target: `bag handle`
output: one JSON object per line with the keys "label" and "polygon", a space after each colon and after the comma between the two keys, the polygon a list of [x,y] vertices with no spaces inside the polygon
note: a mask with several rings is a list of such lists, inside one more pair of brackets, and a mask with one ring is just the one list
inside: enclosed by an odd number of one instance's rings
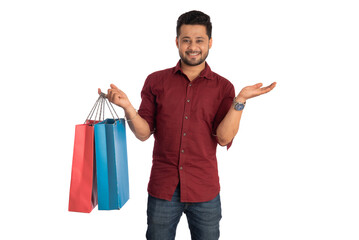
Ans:
{"label": "bag handle", "polygon": [[[84,123],[84,124],[90,120],[91,120],[94,114],[95,114],[94,121],[95,123],[97,119],[97,114],[98,116],[98,120],[100,121],[104,121],[105,110],[105,106],[106,104],[109,110],[114,120],[115,119],[114,114],[116,115],[117,119],[120,119],[117,114],[111,102],[109,102],[109,101],[104,93],[101,93],[95,103],[87,117]],[[96,111],[96,115],[95,113]]]}
{"label": "bag handle", "polygon": [[92,117],[96,110],[96,113],[95,118],[96,118],[99,106],[99,101],[100,103],[101,96],[99,96],[91,110],[86,119],[84,123],[85,125],[88,120],[91,120]]}
{"label": "bag handle", "polygon": [[[111,102],[105,97],[105,101],[107,105],[109,110],[110,110],[111,115],[112,115],[113,119],[115,119],[114,115],[113,114],[114,113],[116,115],[117,119],[120,119],[115,110]],[[112,107],[112,111],[111,109]]]}

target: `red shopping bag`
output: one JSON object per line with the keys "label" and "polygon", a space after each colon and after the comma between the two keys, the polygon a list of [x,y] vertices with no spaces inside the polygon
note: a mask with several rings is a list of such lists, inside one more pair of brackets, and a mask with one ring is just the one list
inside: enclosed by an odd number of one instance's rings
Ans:
{"label": "red shopping bag", "polygon": [[[75,137],[73,153],[72,168],[70,190],[68,211],[90,213],[94,207],[95,208],[98,203],[97,190],[96,167],[94,140],[94,124],[96,124],[97,115],[99,114],[99,120],[101,119],[103,104],[103,96],[100,95],[83,124],[76,125],[75,130]],[[92,117],[96,111],[95,120],[90,120]]]}
{"label": "red shopping bag", "polygon": [[90,213],[97,204],[97,193],[96,170],[94,148],[94,121],[86,121],[85,124],[76,125],[75,130],[75,137],[73,155],[71,180],[69,202],[68,211]]}

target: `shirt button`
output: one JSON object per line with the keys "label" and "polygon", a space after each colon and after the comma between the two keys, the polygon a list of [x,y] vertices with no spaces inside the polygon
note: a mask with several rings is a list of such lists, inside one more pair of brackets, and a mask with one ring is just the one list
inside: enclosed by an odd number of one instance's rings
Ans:
{"label": "shirt button", "polygon": [[182,166],[178,169],[182,170],[184,168]]}
{"label": "shirt button", "polygon": [[184,150],[182,148],[181,152],[184,153]]}
{"label": "shirt button", "polygon": [[186,136],[186,133],[184,133],[183,136]]}
{"label": "shirt button", "polygon": [[187,101],[188,102],[190,102],[189,98]]}
{"label": "shirt button", "polygon": [[185,116],[185,119],[188,119],[188,116]]}
{"label": "shirt button", "polygon": [[189,84],[189,86],[192,86],[192,84]]}

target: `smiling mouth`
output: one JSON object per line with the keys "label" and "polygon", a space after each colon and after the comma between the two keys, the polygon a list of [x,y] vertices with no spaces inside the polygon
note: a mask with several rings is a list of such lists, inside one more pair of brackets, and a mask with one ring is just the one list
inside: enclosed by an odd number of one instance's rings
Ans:
{"label": "smiling mouth", "polygon": [[186,53],[190,56],[197,56],[201,53],[199,52],[188,52]]}

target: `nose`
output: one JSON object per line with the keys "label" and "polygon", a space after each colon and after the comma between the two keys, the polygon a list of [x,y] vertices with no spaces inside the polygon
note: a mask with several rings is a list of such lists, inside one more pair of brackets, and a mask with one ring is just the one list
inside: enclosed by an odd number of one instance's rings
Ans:
{"label": "nose", "polygon": [[194,51],[197,49],[198,49],[196,43],[195,42],[191,42],[188,47],[189,50]]}

